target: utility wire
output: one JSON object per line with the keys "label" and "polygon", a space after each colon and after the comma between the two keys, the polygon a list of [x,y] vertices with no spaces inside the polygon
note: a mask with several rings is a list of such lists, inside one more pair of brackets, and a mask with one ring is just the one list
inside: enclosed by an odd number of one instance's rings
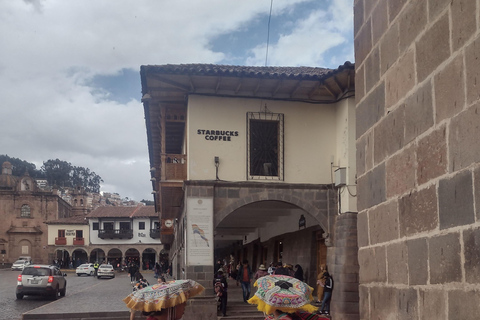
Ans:
{"label": "utility wire", "polygon": [[269,15],[267,31],[267,42],[266,51],[265,66],[267,66],[268,58],[269,43],[270,31],[270,25],[272,13],[273,4],[273,0],[271,0],[270,12]]}

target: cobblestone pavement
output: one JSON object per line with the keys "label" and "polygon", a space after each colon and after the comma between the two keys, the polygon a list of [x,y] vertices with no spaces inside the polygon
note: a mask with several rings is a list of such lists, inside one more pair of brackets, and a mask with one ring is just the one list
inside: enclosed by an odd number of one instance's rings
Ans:
{"label": "cobblestone pavement", "polygon": [[[66,296],[55,301],[50,300],[44,297],[25,296],[23,300],[17,300],[15,296],[16,281],[19,271],[12,271],[8,269],[0,270],[0,311],[0,319],[22,319],[22,313],[25,319],[42,319],[55,318],[62,314],[98,312],[111,312],[128,311],[122,299],[132,292],[132,287],[130,283],[130,278],[126,272],[119,272],[114,279],[98,279],[94,277],[84,276],[78,277],[73,270],[67,270],[67,291]],[[150,271],[143,272],[146,279],[151,283],[157,282]]]}

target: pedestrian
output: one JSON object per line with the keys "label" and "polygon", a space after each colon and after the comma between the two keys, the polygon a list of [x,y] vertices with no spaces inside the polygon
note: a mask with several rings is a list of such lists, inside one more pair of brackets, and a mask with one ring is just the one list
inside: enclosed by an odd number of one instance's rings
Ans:
{"label": "pedestrian", "polygon": [[293,265],[289,264],[286,264],[285,267],[288,271],[288,274],[286,274],[292,277],[294,277],[295,273],[295,271],[293,269]]}
{"label": "pedestrian", "polygon": [[322,299],[323,301],[323,296],[325,281],[325,273],[327,273],[327,268],[325,264],[321,264],[323,265],[320,265],[320,269],[318,274],[317,277],[317,303],[321,303]]}
{"label": "pedestrian", "polygon": [[298,264],[295,265],[295,270],[294,277],[299,280],[302,281],[304,281],[304,275],[303,268]]}
{"label": "pedestrian", "polygon": [[289,276],[290,274],[287,268],[285,267],[284,266],[280,260],[278,263],[277,261],[277,265],[274,272],[275,275],[285,275]]}
{"label": "pedestrian", "polygon": [[97,260],[94,265],[94,273],[95,277],[97,277],[99,265]]}
{"label": "pedestrian", "polygon": [[154,272],[154,278],[158,278],[160,275],[160,271],[161,273],[160,268],[161,268],[159,263],[157,263],[159,262],[155,263]]}
{"label": "pedestrian", "polygon": [[250,267],[248,263],[248,260],[244,259],[243,264],[240,269],[237,276],[237,286],[239,282],[240,282],[242,286],[243,295],[243,299],[245,303],[249,303],[246,301],[249,299],[251,290],[251,286],[252,272]]}
{"label": "pedestrian", "polygon": [[268,272],[267,272],[264,264],[261,264],[255,274],[254,277],[255,280],[268,274]]}
{"label": "pedestrian", "polygon": [[270,275],[274,274],[275,270],[275,267],[273,262],[271,262],[268,269],[268,274]]}
{"label": "pedestrian", "polygon": [[214,270],[218,270],[218,269],[222,268],[223,271],[223,264],[221,260],[222,259],[218,259],[216,263],[215,268]]}
{"label": "pedestrian", "polygon": [[135,275],[139,270],[139,269],[135,263],[131,262],[128,269],[129,274],[131,283],[133,285],[135,283],[136,279],[135,280]]}
{"label": "pedestrian", "polygon": [[149,283],[139,271],[137,271],[135,275],[136,282],[135,283],[133,287],[133,291],[137,291],[149,286]]}
{"label": "pedestrian", "polygon": [[333,279],[330,274],[327,271],[324,276],[325,276],[324,295],[322,302],[320,313],[321,314],[329,315],[330,311],[330,305],[332,294],[333,289],[334,287],[334,283]]}
{"label": "pedestrian", "polygon": [[226,316],[227,301],[228,297],[227,291],[228,287],[228,283],[222,268],[219,268],[216,275],[215,276],[213,281],[214,291],[217,297],[220,304],[220,312],[221,310],[223,316]]}

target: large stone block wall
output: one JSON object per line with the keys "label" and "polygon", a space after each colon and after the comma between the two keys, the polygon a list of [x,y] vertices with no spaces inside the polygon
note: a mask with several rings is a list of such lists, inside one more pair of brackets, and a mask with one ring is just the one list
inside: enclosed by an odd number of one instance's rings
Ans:
{"label": "large stone block wall", "polygon": [[358,234],[360,276],[360,319],[478,319],[480,280],[480,223],[480,58],[480,0],[355,0],[354,5],[357,122]]}

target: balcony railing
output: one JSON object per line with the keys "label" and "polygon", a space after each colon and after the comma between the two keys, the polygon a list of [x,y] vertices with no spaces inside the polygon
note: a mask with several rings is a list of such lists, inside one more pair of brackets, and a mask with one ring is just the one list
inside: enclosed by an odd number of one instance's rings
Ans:
{"label": "balcony railing", "polygon": [[156,239],[160,238],[160,229],[151,229],[150,232],[150,237],[154,239]]}
{"label": "balcony railing", "polygon": [[187,176],[187,156],[179,154],[162,154],[162,163],[165,169],[164,178],[163,180],[186,180]]}
{"label": "balcony railing", "polygon": [[132,239],[133,237],[133,230],[127,229],[123,229],[107,230],[102,229],[98,230],[98,237],[102,239]]}
{"label": "balcony railing", "polygon": [[73,241],[73,245],[84,245],[84,239],[83,237],[81,238],[74,238]]}
{"label": "balcony railing", "polygon": [[55,245],[66,245],[67,242],[66,237],[56,237],[55,240]]}

